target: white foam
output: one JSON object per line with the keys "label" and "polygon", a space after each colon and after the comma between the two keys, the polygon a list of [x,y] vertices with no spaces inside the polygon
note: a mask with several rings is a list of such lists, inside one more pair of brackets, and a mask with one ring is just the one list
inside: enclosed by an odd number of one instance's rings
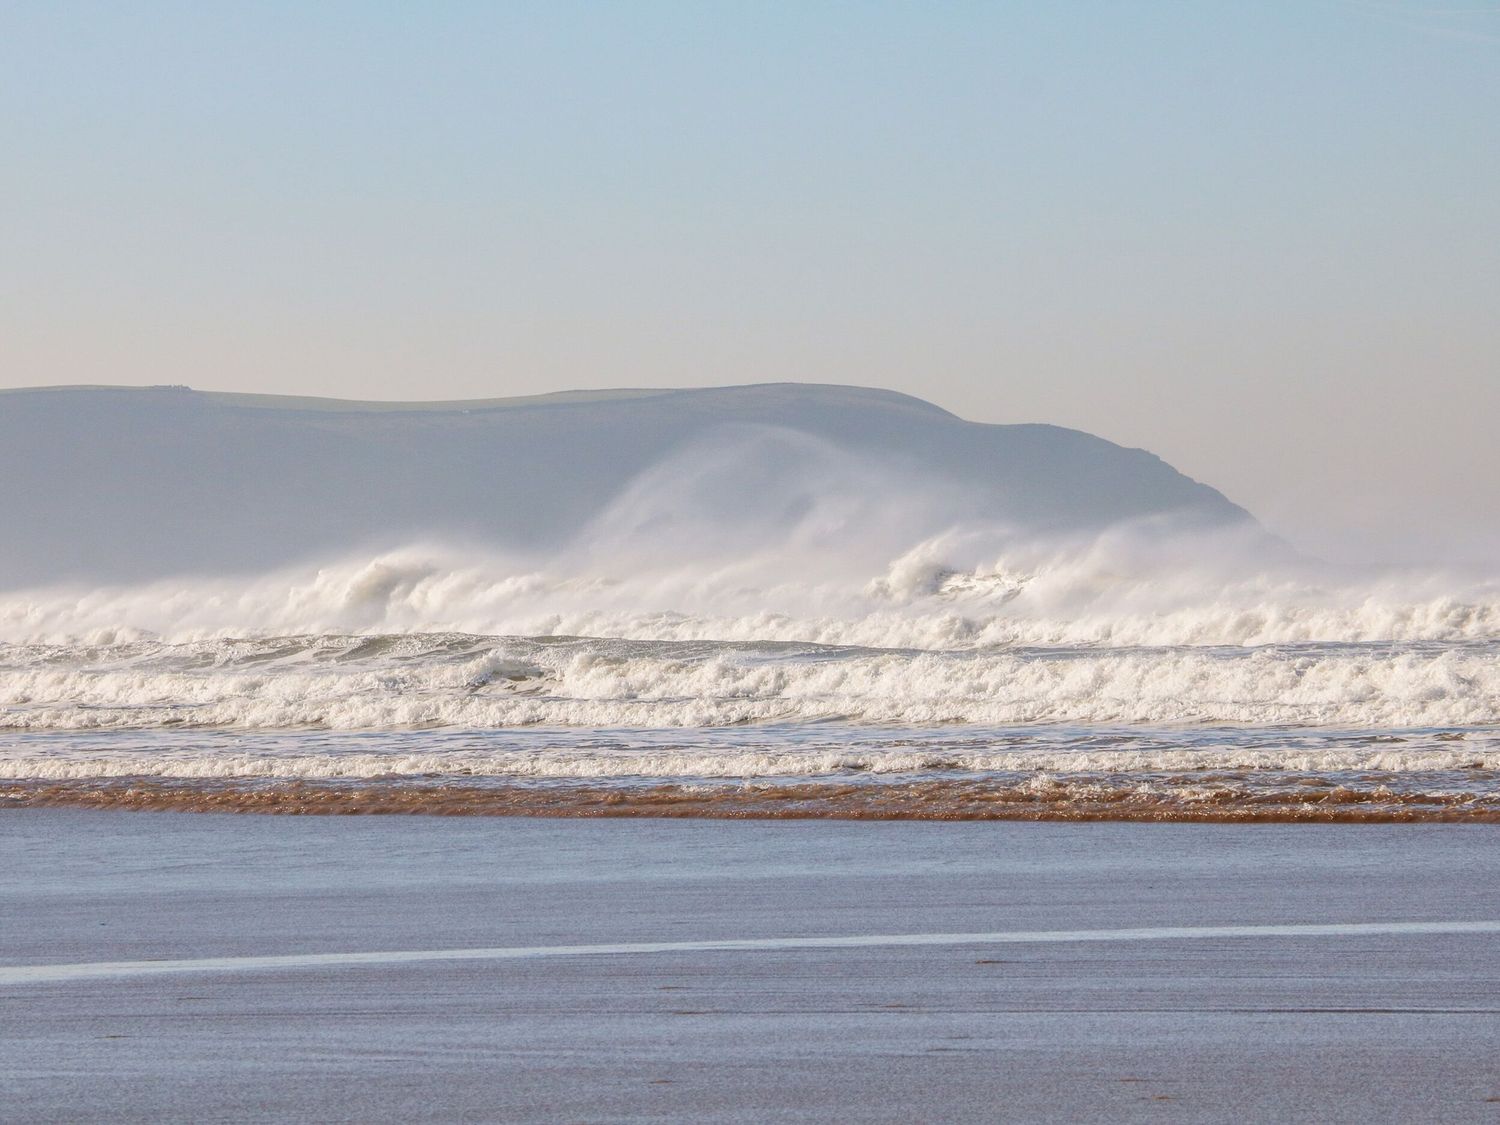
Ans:
{"label": "white foam", "polygon": [[338,729],[555,726],[660,728],[835,719],[880,724],[1285,724],[1386,729],[1476,726],[1500,721],[1500,646],[1491,643],[1410,645],[925,652],[780,646],[574,640],[566,642],[424,634],[393,638],[333,637],[102,646],[0,646],[0,727],[15,730],[89,730],[182,725],[256,729],[311,727]]}
{"label": "white foam", "polygon": [[869,550],[829,551],[826,543],[779,542],[760,552],[685,552],[680,542],[621,544],[600,534],[571,551],[543,560],[418,547],[263,575],[181,580],[128,587],[0,592],[0,642],[108,643],[148,637],[172,641],[251,636],[460,632],[496,636],[585,636],[684,641],[781,641],[934,650],[1035,646],[1119,647],[1347,642],[1479,641],[1500,638],[1500,587],[1492,580],[1436,572],[1359,575],[1261,557],[1231,534],[1186,539],[1127,529],[1078,543],[1017,542],[994,530],[947,533],[924,541],[894,557]]}
{"label": "white foam", "polygon": [[995,751],[943,748],[924,750],[870,748],[800,750],[795,748],[618,750],[465,750],[374,753],[305,753],[290,745],[279,750],[256,752],[209,749],[116,750],[74,747],[42,751],[8,749],[0,755],[0,777],[21,781],[54,781],[144,777],[195,780],[341,780],[450,778],[531,780],[692,779],[740,779],[816,777],[852,773],[875,775],[1008,772],[1033,773],[1044,786],[1050,776],[1179,772],[1240,773],[1278,771],[1309,775],[1342,772],[1394,774],[1454,770],[1500,770],[1500,748],[1438,749],[1258,749],[1232,746],[1128,751]]}

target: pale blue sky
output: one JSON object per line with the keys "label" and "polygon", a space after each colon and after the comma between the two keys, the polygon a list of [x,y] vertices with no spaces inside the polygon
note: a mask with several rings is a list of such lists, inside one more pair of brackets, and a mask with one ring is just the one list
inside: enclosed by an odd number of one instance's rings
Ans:
{"label": "pale blue sky", "polygon": [[0,385],[179,382],[202,388],[383,398],[454,398],[613,385],[693,385],[789,379],[893,386],[982,421],[1056,421],[1154,450],[1316,550],[1398,557],[1500,555],[1500,471],[1500,2],[1092,3],[1063,4],[711,3],[48,3],[0,2]]}

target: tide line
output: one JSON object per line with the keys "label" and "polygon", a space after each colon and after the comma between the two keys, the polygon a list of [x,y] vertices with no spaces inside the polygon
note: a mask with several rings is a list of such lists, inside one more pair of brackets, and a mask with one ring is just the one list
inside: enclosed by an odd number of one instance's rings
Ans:
{"label": "tide line", "polygon": [[1500,934],[1500,920],[1280,924],[1064,930],[802,936],[564,945],[335,952],[152,960],[0,966],[0,986],[174,974],[291,971],[339,967],[440,962],[529,960],[555,958],[911,947],[1257,939],[1283,937],[1294,938]]}

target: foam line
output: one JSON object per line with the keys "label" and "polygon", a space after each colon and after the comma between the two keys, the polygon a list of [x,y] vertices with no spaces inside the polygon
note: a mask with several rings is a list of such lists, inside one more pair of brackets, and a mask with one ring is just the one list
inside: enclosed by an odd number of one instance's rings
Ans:
{"label": "foam line", "polygon": [[681,728],[839,719],[864,723],[1284,725],[1377,728],[1444,728],[1494,724],[1500,717],[1500,641],[1400,645],[1311,644],[1281,648],[1111,648],[934,651],[790,646],[769,642],[698,642],[430,635],[393,637],[338,636],[209,641],[181,646],[152,641],[112,646],[0,646],[0,729],[20,731],[194,728],[305,729]]}
{"label": "foam line", "polygon": [[938,946],[1126,942],[1186,940],[1500,934],[1500,920],[1286,924],[955,933],[923,933],[751,938],[687,941],[415,950],[359,951],[186,959],[0,966],[0,986],[66,982],[125,977],[211,972],[230,973],[453,961],[499,961],[578,957]]}

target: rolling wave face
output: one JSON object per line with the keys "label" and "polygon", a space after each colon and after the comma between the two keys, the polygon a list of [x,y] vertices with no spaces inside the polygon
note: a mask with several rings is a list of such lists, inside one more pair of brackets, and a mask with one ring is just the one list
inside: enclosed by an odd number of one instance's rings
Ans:
{"label": "rolling wave face", "polygon": [[1233,532],[1183,539],[1166,528],[1136,527],[1082,542],[1018,543],[1001,530],[944,533],[890,556],[884,543],[858,548],[818,535],[754,553],[701,548],[696,556],[669,538],[651,541],[648,516],[638,512],[631,533],[601,532],[569,553],[541,560],[432,548],[411,548],[260,576],[182,579],[133,587],[63,588],[0,592],[0,643],[65,645],[80,650],[143,639],[169,643],[220,639],[450,633],[489,637],[591,637],[664,642],[792,642],[848,647],[935,651],[1051,647],[1123,648],[1493,641],[1500,636],[1500,583],[1442,572],[1359,573],[1258,556],[1264,545]]}
{"label": "rolling wave face", "polygon": [[318,636],[169,643],[146,641],[99,646],[15,645],[0,648],[0,727],[15,730],[88,730],[186,726],[246,729],[499,728],[538,726],[601,728],[722,727],[736,724],[840,721],[871,724],[1284,725],[1387,729],[1464,727],[1500,722],[1500,641],[1151,648],[1104,647],[942,651],[823,646],[804,644],[483,637],[457,633],[391,636]]}

